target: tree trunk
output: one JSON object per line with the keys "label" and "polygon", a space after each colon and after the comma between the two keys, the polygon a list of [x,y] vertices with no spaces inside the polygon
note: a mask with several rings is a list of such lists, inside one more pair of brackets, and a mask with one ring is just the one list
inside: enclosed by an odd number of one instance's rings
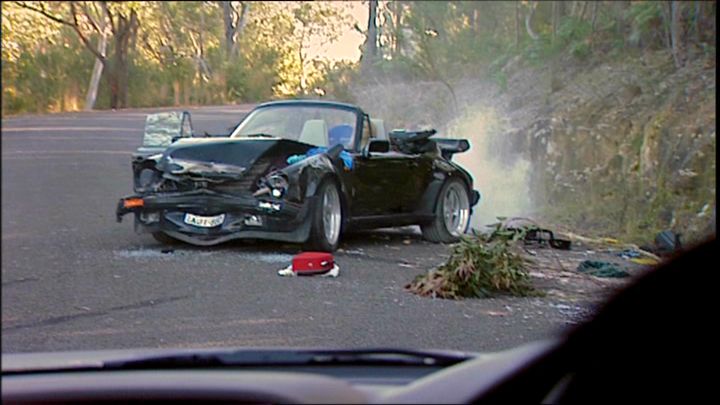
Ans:
{"label": "tree trunk", "polygon": [[128,91],[129,67],[127,59],[127,54],[124,52],[119,52],[116,60],[118,61],[117,70],[118,68],[117,75],[118,94],[117,97],[117,108],[124,108],[128,107]]}
{"label": "tree trunk", "polygon": [[559,2],[557,1],[553,1],[552,4],[552,43],[556,43],[557,32],[559,21]]}
{"label": "tree trunk", "polygon": [[241,6],[241,11],[236,24],[234,28],[233,39],[231,50],[231,56],[236,58],[238,51],[238,36],[242,34],[247,20],[247,15],[249,11],[250,7],[250,2],[243,2]]}
{"label": "tree trunk", "polygon": [[695,2],[694,35],[694,40],[696,44],[700,44],[700,39],[701,15],[702,17],[701,10],[701,2],[697,0]]}
{"label": "tree trunk", "polygon": [[128,55],[130,46],[138,24],[137,15],[133,9],[130,14],[129,18],[119,15],[117,21],[117,26],[114,33],[114,45],[112,61],[110,65],[110,71],[108,75],[108,81],[110,89],[110,107],[113,109],[128,107],[129,67]]}
{"label": "tree trunk", "polygon": [[179,106],[180,104],[180,83],[177,79],[173,81],[173,88],[174,102],[174,106]]}
{"label": "tree trunk", "polygon": [[681,68],[684,64],[684,62],[682,32],[682,13],[680,1],[674,0],[671,3],[671,27],[670,25],[672,48],[672,53],[676,68]]}
{"label": "tree trunk", "polygon": [[228,61],[236,56],[238,48],[237,44],[238,40],[238,35],[241,34],[246,24],[248,12],[249,12],[250,6],[249,2],[241,2],[241,12],[238,14],[229,1],[220,1],[223,9],[223,15],[225,39],[225,50]]}
{"label": "tree trunk", "polygon": [[663,31],[664,35],[663,35],[666,48],[672,51],[672,44],[670,32],[671,21],[670,14],[670,7],[671,9],[670,1],[665,1],[660,5],[661,9],[661,13],[663,22]]}
{"label": "tree trunk", "polygon": [[368,23],[365,61],[367,66],[373,65],[377,57],[377,25],[376,21],[378,0],[369,0],[369,12]]}
{"label": "tree trunk", "polygon": [[402,42],[402,17],[403,7],[401,3],[395,2],[391,3],[394,13],[394,37],[393,41],[394,45],[393,52],[393,57],[400,55],[403,43]]}
{"label": "tree trunk", "polygon": [[525,19],[525,24],[526,30],[529,36],[534,40],[540,39],[539,38],[539,37],[532,29],[531,24],[533,15],[534,15],[537,4],[537,3],[530,2],[529,4],[530,10],[526,16]]}
{"label": "tree trunk", "polygon": [[520,38],[520,24],[521,26],[520,19],[521,21],[520,13],[520,9],[521,3],[516,1],[515,6],[515,46],[516,50],[519,46]]}
{"label": "tree trunk", "polygon": [[118,93],[119,86],[117,76],[117,69],[114,62],[110,62],[107,72],[106,76],[108,84],[110,101],[110,108],[114,110],[114,109],[118,108]]}
{"label": "tree trunk", "polygon": [[585,18],[585,14],[587,10],[588,1],[584,1],[582,5],[579,17],[582,20],[586,19]]}
{"label": "tree trunk", "polygon": [[594,34],[596,26],[597,17],[598,13],[598,6],[600,2],[601,1],[594,1],[593,4],[591,20],[591,33],[593,33]]}
{"label": "tree trunk", "polygon": [[115,35],[115,48],[113,58],[113,66],[114,74],[112,75],[114,79],[114,86],[111,87],[111,93],[116,93],[111,95],[111,109],[124,108],[127,106],[128,78],[127,45],[127,35]]}
{"label": "tree trunk", "polygon": [[712,33],[712,37],[707,41],[714,44],[716,43],[716,27],[717,23],[716,12],[716,3],[714,0],[712,3],[712,11],[710,15],[713,17],[711,18],[712,26],[710,32]]}
{"label": "tree trunk", "polygon": [[377,10],[378,0],[370,0],[369,5],[368,33],[368,52],[373,59],[377,56]]}
{"label": "tree trunk", "polygon": [[231,54],[234,43],[234,33],[233,20],[231,6],[229,1],[221,1],[223,12],[223,16],[225,39],[225,43],[226,55],[229,59]]}
{"label": "tree trunk", "polygon": [[[96,101],[99,85],[102,75],[104,64],[101,59],[95,58],[94,65],[85,101],[84,111],[89,111],[93,110]],[[104,57],[106,51],[107,41],[107,37],[104,33],[100,35],[98,50]]]}
{"label": "tree trunk", "polygon": [[627,24],[625,17],[625,13],[630,1],[620,0],[615,2],[616,10],[617,28],[617,33],[622,39],[624,44],[626,40]]}

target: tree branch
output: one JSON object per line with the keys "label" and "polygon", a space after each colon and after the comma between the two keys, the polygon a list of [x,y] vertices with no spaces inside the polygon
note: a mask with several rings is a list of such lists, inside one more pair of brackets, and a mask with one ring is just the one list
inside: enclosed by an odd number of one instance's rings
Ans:
{"label": "tree branch", "polygon": [[94,54],[96,58],[105,63],[106,59],[88,40],[83,34],[78,25],[76,12],[74,3],[70,3],[73,20],[72,23],[49,13],[41,2],[41,8],[37,8],[21,2],[15,2],[18,6],[36,12],[53,21],[70,27],[75,31],[81,41],[90,52]]}
{"label": "tree branch", "polygon": [[53,21],[68,26],[73,27],[73,24],[63,19],[48,13],[44,7],[41,2],[41,8],[36,8],[24,3],[25,2],[16,1],[15,4],[23,8],[36,12]]}
{"label": "tree branch", "polygon": [[95,31],[102,35],[103,35],[103,33],[99,26],[99,25],[92,16],[92,15],[86,3],[82,3],[82,8],[84,12],[85,15],[94,29],[95,29]]}
{"label": "tree branch", "polygon": [[105,14],[109,21],[112,33],[115,34],[116,32],[116,27],[113,18],[112,14],[110,12],[106,1],[102,1],[100,4]]}
{"label": "tree branch", "polygon": [[82,33],[79,27],[77,16],[77,11],[75,7],[75,3],[70,1],[71,12],[73,20],[73,25],[71,25],[74,29],[82,42],[101,62],[105,63],[105,56],[96,49],[90,42]]}
{"label": "tree branch", "polygon": [[245,3],[246,2],[241,2],[241,10],[239,14],[238,12],[238,17],[234,27],[233,34],[234,38],[238,34],[242,32],[246,24],[246,18],[250,5]]}
{"label": "tree branch", "polygon": [[[154,48],[148,39],[148,35],[143,35],[142,38],[143,44],[144,42],[145,47],[156,58],[158,62],[162,63],[164,62],[164,58],[160,52]],[[161,46],[165,46],[164,45],[161,39]]]}

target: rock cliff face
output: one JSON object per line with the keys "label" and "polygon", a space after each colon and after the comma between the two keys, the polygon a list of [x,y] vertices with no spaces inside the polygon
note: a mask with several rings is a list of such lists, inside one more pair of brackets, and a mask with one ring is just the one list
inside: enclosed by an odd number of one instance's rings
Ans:
{"label": "rock cliff face", "polygon": [[395,128],[415,124],[431,124],[447,135],[470,138],[474,146],[470,153],[456,158],[471,168],[486,199],[478,209],[482,224],[495,215],[528,215],[573,227],[588,234],[617,236],[639,243],[650,241],[659,230],[671,229],[691,241],[715,232],[716,174],[715,57],[695,57],[679,70],[674,67],[671,54],[663,50],[632,56],[579,63],[571,58],[559,59],[540,67],[528,66],[518,59],[510,60],[502,70],[507,84],[502,88],[490,81],[472,78],[452,83],[453,93],[445,85],[437,83],[391,83],[356,90],[357,101],[375,115],[384,116]]}
{"label": "rock cliff face", "polygon": [[[661,229],[672,229],[691,241],[714,231],[716,195],[715,176],[716,169],[715,62],[709,59],[696,59],[680,70],[674,68],[671,55],[666,52],[655,52],[617,61],[609,61],[573,68],[571,63],[564,63],[565,68],[541,72],[562,84],[560,89],[547,91],[545,101],[546,109],[528,120],[522,118],[528,107],[510,108],[510,116],[520,116],[517,122],[526,124],[509,135],[512,140],[507,148],[529,155],[533,167],[531,181],[534,201],[545,209],[541,212],[554,220],[563,220],[594,232],[618,234],[637,241],[648,240]],[[520,94],[523,79],[514,83],[511,76],[508,93]]]}

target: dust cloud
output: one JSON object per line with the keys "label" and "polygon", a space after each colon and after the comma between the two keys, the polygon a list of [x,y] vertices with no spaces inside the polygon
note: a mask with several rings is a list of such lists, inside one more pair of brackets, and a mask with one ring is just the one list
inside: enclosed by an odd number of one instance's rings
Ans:
{"label": "dust cloud", "polygon": [[474,186],[481,194],[481,200],[475,208],[469,227],[482,231],[487,230],[486,225],[497,222],[497,217],[525,216],[533,208],[530,199],[529,176],[531,165],[529,161],[518,156],[513,156],[506,152],[504,146],[504,132],[496,111],[490,107],[477,106],[468,109],[448,125],[448,134],[454,137],[469,139],[472,148],[464,153],[456,155],[454,159],[471,173],[474,179]]}
{"label": "dust cloud", "polygon": [[415,129],[428,125],[438,130],[437,137],[464,138],[470,141],[471,149],[452,158],[467,169],[474,177],[474,188],[481,193],[481,201],[475,206],[470,227],[482,231],[488,230],[485,225],[497,222],[497,217],[523,216],[532,211],[531,195],[529,184],[532,163],[514,152],[507,135],[513,129],[497,96],[498,90],[486,82],[467,80],[460,85],[452,86],[453,92],[448,91],[448,86],[435,82],[406,82],[398,81],[355,87],[353,93],[357,103],[373,117],[385,119],[386,129],[399,128]]}

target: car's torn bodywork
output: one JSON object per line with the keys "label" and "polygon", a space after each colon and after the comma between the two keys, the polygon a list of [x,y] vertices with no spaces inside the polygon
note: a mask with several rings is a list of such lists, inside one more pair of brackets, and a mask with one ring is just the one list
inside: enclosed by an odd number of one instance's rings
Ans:
{"label": "car's torn bodywork", "polygon": [[[118,222],[125,214],[134,213],[136,231],[164,235],[197,245],[211,245],[238,238],[256,238],[301,243],[322,240],[314,246],[325,251],[335,249],[340,229],[429,224],[436,219],[440,191],[450,178],[460,182],[467,193],[466,215],[479,199],[479,193],[472,190],[472,177],[450,159],[452,153],[464,151],[470,145],[451,140],[429,152],[409,153],[389,149],[390,142],[382,129],[374,128],[368,116],[357,107],[346,104],[314,101],[286,101],[262,104],[256,110],[282,108],[283,116],[292,115],[296,107],[299,115],[309,111],[314,114],[302,124],[298,135],[279,135],[263,133],[244,134],[242,129],[254,126],[246,120],[262,121],[262,111],[253,116],[252,111],[230,136],[219,138],[180,138],[157,154],[137,153],[132,162],[135,194],[121,199],[116,210]],[[325,114],[325,109],[342,109],[342,118],[329,130],[317,110]],[[325,116],[331,122],[335,117]]]}

